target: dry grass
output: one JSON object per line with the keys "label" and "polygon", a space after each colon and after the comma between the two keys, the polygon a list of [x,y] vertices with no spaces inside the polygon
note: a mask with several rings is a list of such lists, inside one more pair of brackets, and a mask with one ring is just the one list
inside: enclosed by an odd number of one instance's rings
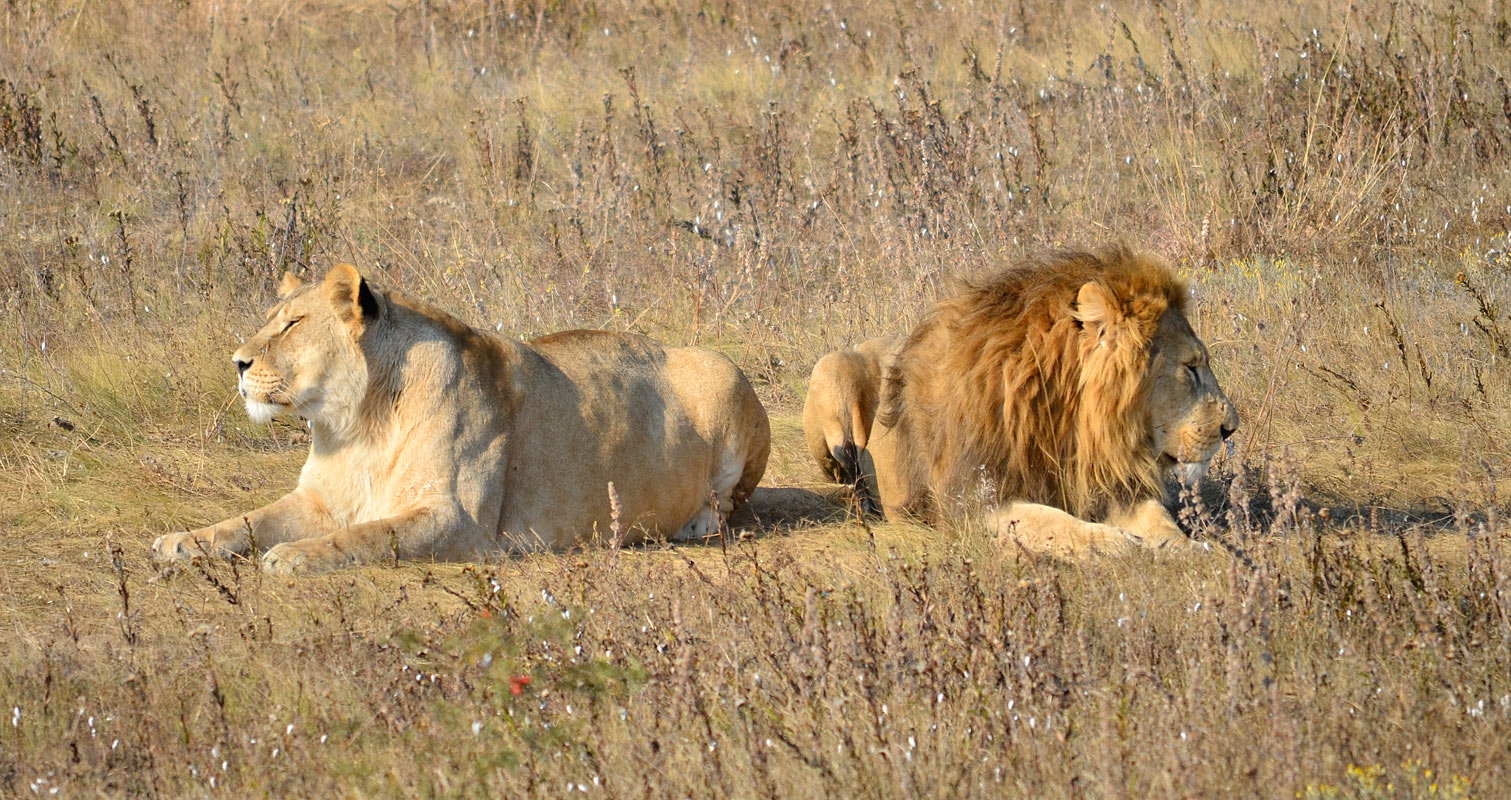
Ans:
{"label": "dry grass", "polygon": [[[1511,18],[1502,3],[1262,4],[777,4],[421,2],[29,3],[0,7],[0,627],[0,794],[555,795],[796,795],[1492,797],[1511,781],[1511,560],[1502,523],[1511,433],[1511,241]],[[1179,262],[1196,289],[1193,317],[1245,422],[1230,460],[1186,517],[1218,552],[1187,563],[1147,559],[1073,567],[989,552],[970,532],[855,525],[806,491],[765,492],[751,539],[710,547],[574,554],[475,566],[398,565],[285,584],[240,563],[159,572],[144,557],[152,536],[254,507],[289,485],[303,456],[297,427],[254,428],[231,402],[226,356],[253,325],[278,273],[353,260],[379,282],[441,303],[475,324],[523,337],[566,327],[624,328],[728,351],[756,381],[778,424],[769,486],[817,489],[793,420],[809,366],[826,349],[906,327],[953,276],[1058,243],[1091,243],[1119,234]]]}

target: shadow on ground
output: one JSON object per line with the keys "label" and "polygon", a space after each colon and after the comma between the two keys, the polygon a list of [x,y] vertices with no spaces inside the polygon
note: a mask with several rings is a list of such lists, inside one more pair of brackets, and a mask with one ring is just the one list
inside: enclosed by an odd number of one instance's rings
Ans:
{"label": "shadow on ground", "polygon": [[[1208,475],[1198,487],[1199,500],[1175,485],[1167,486],[1168,509],[1195,538],[1211,538],[1215,531],[1235,526],[1253,532],[1273,530],[1277,522],[1284,526],[1307,520],[1318,522],[1323,529],[1349,528],[1386,534],[1415,530],[1426,535],[1462,531],[1488,521],[1484,510],[1462,510],[1456,514],[1447,499],[1396,505],[1329,502],[1298,487],[1291,493],[1272,490],[1255,470],[1249,470],[1236,488],[1237,475],[1225,471]],[[825,485],[812,488],[782,487],[759,487],[730,520],[731,528],[761,536],[788,533],[794,529],[846,522],[855,515],[850,488],[838,485]],[[879,517],[871,517],[873,524],[884,521]]]}
{"label": "shadow on ground", "polygon": [[783,487],[757,487],[748,502],[733,513],[729,524],[737,530],[749,530],[760,537],[797,528],[842,522],[849,516],[845,504],[847,495],[842,487],[816,491],[803,488]]}
{"label": "shadow on ground", "polygon": [[1350,502],[1314,494],[1299,486],[1289,490],[1270,486],[1257,469],[1247,469],[1242,477],[1227,471],[1211,474],[1202,480],[1194,494],[1167,483],[1167,507],[1189,532],[1203,524],[1256,531],[1272,529],[1278,521],[1282,524],[1304,520],[1317,521],[1323,529],[1354,529],[1385,534],[1417,531],[1426,535],[1466,531],[1489,521],[1488,512],[1482,508],[1457,507],[1449,498],[1422,498],[1419,502],[1390,504]]}

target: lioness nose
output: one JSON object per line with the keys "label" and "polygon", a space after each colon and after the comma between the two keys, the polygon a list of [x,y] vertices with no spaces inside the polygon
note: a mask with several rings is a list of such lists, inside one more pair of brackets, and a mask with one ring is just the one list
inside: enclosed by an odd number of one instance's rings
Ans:
{"label": "lioness nose", "polygon": [[251,365],[252,363],[251,359],[245,360],[233,357],[233,360],[238,370],[239,375],[244,374]]}
{"label": "lioness nose", "polygon": [[1224,423],[1221,427],[1221,437],[1225,440],[1231,437],[1236,431],[1236,426],[1231,427]]}

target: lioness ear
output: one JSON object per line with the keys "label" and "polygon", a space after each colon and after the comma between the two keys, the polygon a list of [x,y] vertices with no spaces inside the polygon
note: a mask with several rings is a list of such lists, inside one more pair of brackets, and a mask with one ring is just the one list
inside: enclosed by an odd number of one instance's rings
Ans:
{"label": "lioness ear", "polygon": [[277,291],[277,296],[281,299],[286,298],[299,288],[304,285],[305,281],[301,278],[290,271],[285,271],[282,276]]}
{"label": "lioness ear", "polygon": [[324,285],[328,296],[336,310],[337,316],[345,322],[352,324],[360,324],[376,319],[380,312],[380,306],[377,298],[367,281],[363,279],[354,266],[348,263],[343,263],[332,268],[325,278]]}

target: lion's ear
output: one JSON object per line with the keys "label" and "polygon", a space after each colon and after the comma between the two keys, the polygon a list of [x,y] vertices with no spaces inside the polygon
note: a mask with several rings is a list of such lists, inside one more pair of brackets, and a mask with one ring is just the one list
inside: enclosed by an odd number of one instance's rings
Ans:
{"label": "lion's ear", "polygon": [[335,309],[338,317],[349,324],[361,325],[377,318],[380,312],[379,302],[368,282],[364,280],[355,267],[348,263],[342,263],[331,269],[324,281],[325,290]]}
{"label": "lion's ear", "polygon": [[1072,315],[1082,324],[1086,335],[1094,339],[1097,347],[1124,354],[1139,352],[1148,345],[1150,336],[1164,308],[1162,303],[1140,302],[1136,300],[1130,304],[1099,282],[1089,281],[1080,288]]}
{"label": "lion's ear", "polygon": [[282,276],[277,291],[277,296],[281,299],[286,298],[299,288],[304,285],[305,281],[291,271],[285,271]]}
{"label": "lion's ear", "polygon": [[1076,300],[1076,306],[1073,312],[1074,317],[1086,327],[1094,330],[1100,339],[1114,333],[1124,320],[1124,316],[1116,300],[1102,285],[1095,281],[1088,281],[1079,289]]}
{"label": "lion's ear", "polygon": [[1116,350],[1127,347],[1136,347],[1144,339],[1140,334],[1138,320],[1110,290],[1096,281],[1088,281],[1079,289],[1073,315],[1096,340],[1098,346]]}

